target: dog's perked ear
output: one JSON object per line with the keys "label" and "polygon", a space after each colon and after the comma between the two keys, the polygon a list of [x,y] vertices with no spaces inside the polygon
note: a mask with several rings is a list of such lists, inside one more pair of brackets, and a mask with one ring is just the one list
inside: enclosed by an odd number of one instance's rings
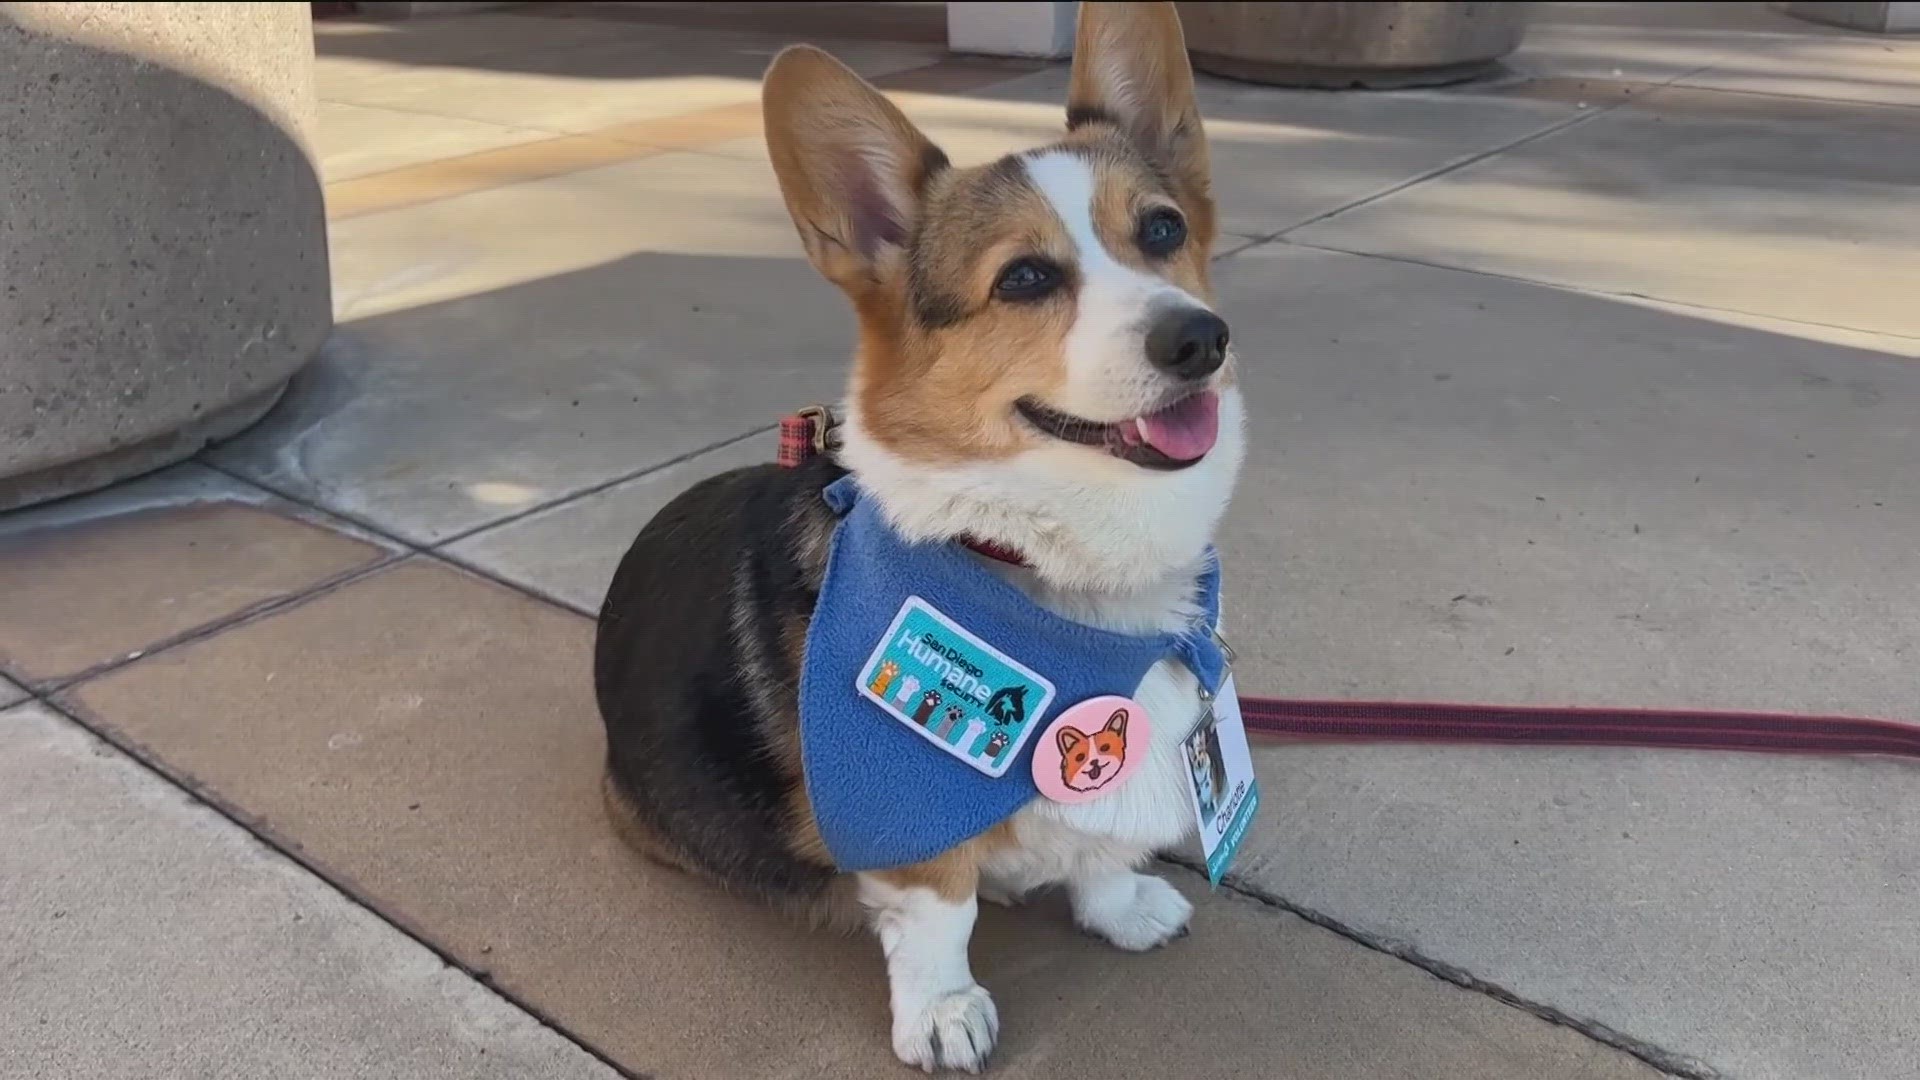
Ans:
{"label": "dog's perked ear", "polygon": [[830,55],[809,46],[793,46],[776,57],[763,79],[764,134],[782,193],[811,262],[827,277],[857,299],[889,276],[913,231],[928,180],[947,168],[947,158],[881,93]]}
{"label": "dog's perked ear", "polygon": [[1081,3],[1067,105],[1069,130],[1091,123],[1107,123],[1116,126],[1187,191],[1181,193],[1210,204],[1210,166],[1205,134],[1195,98],[1194,80],[1177,11],[1174,3]]}

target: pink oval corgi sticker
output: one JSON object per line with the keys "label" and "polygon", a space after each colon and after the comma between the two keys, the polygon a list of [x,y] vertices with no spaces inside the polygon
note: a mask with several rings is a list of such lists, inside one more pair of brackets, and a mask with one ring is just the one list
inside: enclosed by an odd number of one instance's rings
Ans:
{"label": "pink oval corgi sticker", "polygon": [[1085,803],[1116,790],[1131,777],[1145,758],[1151,732],[1146,714],[1136,702],[1121,696],[1102,696],[1075,704],[1058,716],[1035,742],[1033,760],[1034,780],[1040,792],[1050,800],[1063,803]]}

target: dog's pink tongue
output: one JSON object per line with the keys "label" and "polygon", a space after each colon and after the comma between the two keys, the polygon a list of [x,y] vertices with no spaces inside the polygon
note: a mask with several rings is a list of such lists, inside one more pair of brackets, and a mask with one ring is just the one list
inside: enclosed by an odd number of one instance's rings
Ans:
{"label": "dog's pink tongue", "polygon": [[1210,389],[1185,399],[1163,410],[1136,419],[1142,440],[1170,458],[1181,461],[1198,459],[1208,453],[1217,442],[1219,422],[1219,395]]}

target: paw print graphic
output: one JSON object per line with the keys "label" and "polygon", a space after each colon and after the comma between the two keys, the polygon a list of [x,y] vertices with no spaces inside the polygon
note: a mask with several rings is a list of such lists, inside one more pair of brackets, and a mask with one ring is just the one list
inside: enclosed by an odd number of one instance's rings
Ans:
{"label": "paw print graphic", "polygon": [[869,689],[877,696],[884,697],[889,688],[900,673],[899,663],[889,659],[883,661],[875,675],[869,684]]}

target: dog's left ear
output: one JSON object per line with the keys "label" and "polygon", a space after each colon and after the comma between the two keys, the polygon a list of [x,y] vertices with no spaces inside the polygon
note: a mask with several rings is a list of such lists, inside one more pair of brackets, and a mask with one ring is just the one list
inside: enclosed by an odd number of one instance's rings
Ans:
{"label": "dog's left ear", "polygon": [[1114,712],[1105,726],[1105,730],[1113,733],[1124,739],[1129,715],[1126,710],[1122,709]]}
{"label": "dog's left ear", "polygon": [[1067,105],[1069,130],[1091,123],[1113,123],[1187,190],[1182,194],[1205,201],[1210,193],[1210,170],[1208,148],[1195,97],[1194,80],[1177,11],[1173,3],[1081,3]]}

